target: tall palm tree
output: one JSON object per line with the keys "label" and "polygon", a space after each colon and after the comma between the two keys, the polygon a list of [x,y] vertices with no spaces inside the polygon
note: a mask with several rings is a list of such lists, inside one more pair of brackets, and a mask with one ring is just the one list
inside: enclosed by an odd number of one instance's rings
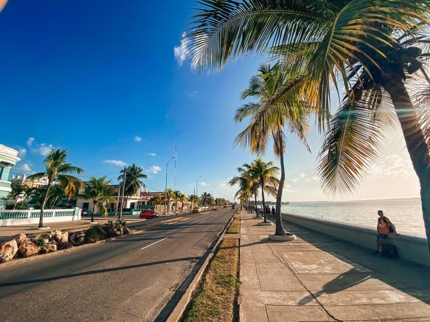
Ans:
{"label": "tall palm tree", "polygon": [[[124,193],[127,197],[135,195],[141,187],[145,187],[145,186],[144,182],[140,179],[146,179],[147,175],[143,173],[143,168],[142,168],[138,166],[133,163],[132,165],[126,168],[126,176]],[[120,171],[120,176],[118,177],[118,181],[123,181],[124,175],[124,169]],[[127,205],[127,200],[126,203]]]}
{"label": "tall palm tree", "polygon": [[173,199],[173,200],[175,203],[175,213],[177,212],[178,204],[179,201],[183,198],[183,194],[178,190],[174,190],[172,195]]}
{"label": "tall palm tree", "polygon": [[211,194],[210,194],[206,192],[204,192],[200,197],[200,198],[202,205],[211,205],[212,198]]}
{"label": "tall palm tree", "polygon": [[274,144],[274,154],[280,159],[281,173],[276,198],[276,212],[275,216],[276,224],[276,229],[275,234],[279,236],[286,235],[282,225],[281,212],[281,207],[283,190],[285,179],[285,167],[284,163],[285,143],[285,137],[284,130],[287,128],[289,132],[296,135],[302,142],[310,153],[310,149],[305,138],[305,133],[309,127],[307,123],[308,105],[306,101],[302,99],[297,99],[299,95],[291,96],[288,100],[281,103],[274,103],[264,108],[262,107],[266,101],[270,99],[278,89],[291,79],[288,73],[286,75],[277,63],[272,67],[268,64],[262,64],[259,69],[259,73],[251,78],[249,85],[242,93],[242,99],[253,97],[259,100],[255,103],[248,103],[237,110],[235,117],[235,122],[241,122],[246,118],[251,118],[250,123],[236,138],[235,143],[245,147],[249,146],[250,152],[260,155],[264,155],[269,138],[272,137]]}
{"label": "tall palm tree", "polygon": [[84,189],[83,193],[79,194],[79,197],[88,200],[92,200],[93,204],[93,210],[91,216],[91,222],[95,221],[94,220],[94,215],[96,211],[96,205],[102,205],[103,215],[105,214],[105,208],[102,203],[106,203],[114,202],[117,200],[113,197],[114,193],[114,189],[111,185],[111,180],[106,180],[106,176],[102,176],[98,178],[91,176],[89,181],[84,183]]}
{"label": "tall palm tree", "polygon": [[82,180],[69,174],[70,173],[83,174],[84,170],[69,163],[67,163],[67,149],[62,150],[58,149],[56,150],[52,149],[45,159],[45,172],[36,173],[28,177],[29,180],[37,180],[47,175],[48,183],[46,187],[46,191],[42,202],[39,223],[39,228],[43,228],[43,220],[44,210],[48,197],[51,186],[55,183],[64,190],[65,196],[70,199],[74,196],[83,185]]}
{"label": "tall palm tree", "polygon": [[274,187],[279,187],[279,181],[276,177],[280,169],[274,165],[273,161],[264,162],[260,157],[252,162],[249,171],[250,177],[258,181],[260,186],[262,199],[264,219],[264,222],[267,222],[265,197],[264,192],[266,192],[271,195],[276,196],[277,192]]}
{"label": "tall palm tree", "polygon": [[239,189],[236,193],[234,197],[240,199],[241,196],[245,196],[250,198],[252,196],[254,197],[256,208],[256,216],[259,217],[257,206],[257,195],[259,188],[259,182],[251,177],[249,171],[252,166],[246,163],[236,169],[240,172],[239,176],[234,176],[229,182],[230,186],[239,185]]}
{"label": "tall palm tree", "polygon": [[428,42],[430,1],[376,0],[346,0],[342,2],[335,0],[320,1],[306,0],[301,1],[289,0],[270,1],[262,0],[224,0],[202,0],[202,5],[185,39],[192,57],[192,66],[197,69],[222,68],[230,57],[238,57],[250,51],[265,53],[269,51],[277,58],[284,58],[284,67],[291,72],[298,73],[296,78],[282,87],[266,102],[267,106],[288,96],[292,88],[300,86],[310,105],[320,109],[317,113],[321,131],[326,129],[329,114],[319,112],[329,110],[331,88],[335,89],[344,98],[339,110],[331,124],[321,151],[319,169],[325,191],[345,193],[350,193],[359,180],[360,174],[376,156],[390,118],[400,123],[413,166],[420,181],[423,216],[430,251],[430,164],[429,113],[423,113],[424,106],[414,106],[406,86],[411,74],[420,74],[429,81],[422,64],[428,53],[421,53],[428,48],[416,44]]}

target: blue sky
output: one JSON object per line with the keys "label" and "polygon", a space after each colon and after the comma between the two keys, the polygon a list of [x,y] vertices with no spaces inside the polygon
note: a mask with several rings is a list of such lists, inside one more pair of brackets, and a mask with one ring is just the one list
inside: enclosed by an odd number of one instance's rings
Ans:
{"label": "blue sky", "polygon": [[[240,98],[240,92],[247,87],[250,77],[255,74],[263,58],[252,55],[229,65],[219,73],[199,75],[191,71],[189,61],[181,53],[181,36],[190,21],[197,3],[190,0],[156,2],[140,0],[115,1],[51,0],[38,1],[26,0],[10,0],[0,14],[0,110],[1,114],[0,143],[18,150],[21,160],[11,172],[19,175],[43,171],[43,161],[50,148],[67,149],[70,163],[83,168],[86,172],[82,179],[105,175],[116,184],[120,169],[134,163],[144,168],[148,176],[145,182],[149,191],[165,190],[166,164],[175,153],[175,141],[177,145],[176,180],[174,159],[168,164],[168,186],[192,195],[198,178],[198,194],[205,191],[232,200],[237,188],[228,186],[228,180],[237,173],[237,167],[256,158],[248,152],[233,146],[233,140],[246,124],[234,124],[233,117],[236,109],[244,103]],[[378,163],[373,166],[351,199],[363,199],[419,197],[419,187],[401,137],[391,135]],[[308,137],[312,151],[311,155],[293,138],[289,138],[286,157],[287,177],[283,200],[328,200],[321,191],[314,167],[320,144],[320,136],[313,127]],[[264,161],[275,160],[269,148]]]}

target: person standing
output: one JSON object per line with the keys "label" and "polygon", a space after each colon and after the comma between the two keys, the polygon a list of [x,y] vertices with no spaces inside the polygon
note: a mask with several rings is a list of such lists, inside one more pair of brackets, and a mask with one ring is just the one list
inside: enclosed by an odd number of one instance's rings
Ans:
{"label": "person standing", "polygon": [[379,250],[383,242],[386,238],[390,231],[391,226],[392,230],[395,234],[395,235],[399,235],[396,231],[395,227],[391,222],[388,217],[385,217],[383,212],[382,210],[378,210],[378,216],[379,216],[377,224],[377,233],[376,250],[371,254],[376,255],[380,255]]}
{"label": "person standing", "polygon": [[272,209],[272,216],[275,217],[275,208],[273,205],[271,211]]}

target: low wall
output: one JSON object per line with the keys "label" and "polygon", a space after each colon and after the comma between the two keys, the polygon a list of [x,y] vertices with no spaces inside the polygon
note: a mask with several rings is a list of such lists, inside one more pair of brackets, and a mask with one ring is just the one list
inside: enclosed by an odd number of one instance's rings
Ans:
{"label": "low wall", "polygon": [[[8,226],[30,224],[38,224],[40,216],[40,209],[35,209],[31,210],[0,210],[0,226]],[[43,223],[47,223],[69,221],[75,221],[81,219],[81,208],[75,208],[73,209],[45,209],[44,212]]]}
{"label": "low wall", "polygon": [[[341,223],[329,220],[325,220],[298,215],[286,214],[281,214],[284,221],[293,223],[343,240],[374,250],[376,246],[376,229],[370,229],[366,227],[349,225],[345,223]],[[387,242],[396,246],[399,254],[399,257],[405,260],[425,265],[430,266],[430,255],[426,238],[422,238],[404,235],[397,236],[393,234],[388,235],[386,240]]]}

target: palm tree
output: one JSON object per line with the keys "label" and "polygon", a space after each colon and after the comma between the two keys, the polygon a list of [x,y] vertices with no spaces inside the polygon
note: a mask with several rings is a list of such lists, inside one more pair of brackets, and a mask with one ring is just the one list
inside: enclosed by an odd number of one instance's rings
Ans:
{"label": "palm tree", "polygon": [[94,220],[94,214],[96,211],[96,206],[98,203],[100,208],[100,205],[104,216],[106,210],[103,203],[114,202],[117,200],[111,195],[114,195],[113,187],[111,185],[111,180],[106,180],[106,176],[102,176],[98,178],[91,176],[89,181],[84,183],[84,189],[83,193],[79,194],[79,197],[88,200],[92,200],[93,204],[93,210],[91,216],[91,222],[95,221]]}
{"label": "palm tree", "polygon": [[30,187],[24,184],[21,184],[12,182],[11,185],[11,191],[9,194],[10,197],[14,199],[14,205],[13,210],[15,210],[18,203],[20,199],[23,204],[27,199],[33,195],[36,189],[37,188]]}
{"label": "palm tree", "polygon": [[244,147],[249,146],[251,152],[260,155],[264,155],[269,138],[272,136],[274,144],[274,154],[280,159],[281,173],[279,184],[276,197],[276,212],[275,216],[276,224],[276,229],[275,234],[279,236],[284,236],[285,232],[282,225],[281,212],[281,206],[283,190],[285,179],[285,167],[284,163],[285,141],[284,128],[287,127],[290,133],[294,134],[302,141],[310,153],[310,149],[305,138],[305,133],[308,128],[306,117],[308,113],[308,106],[306,101],[296,99],[299,95],[294,95],[288,100],[282,103],[273,103],[265,108],[261,108],[281,86],[290,80],[289,75],[283,73],[278,63],[273,68],[268,64],[261,64],[258,75],[252,77],[249,84],[249,87],[242,92],[242,99],[250,97],[254,97],[258,99],[258,103],[250,103],[246,104],[236,111],[235,122],[240,122],[249,117],[251,118],[250,124],[237,136],[235,142]]}
{"label": "palm tree", "polygon": [[274,176],[278,174],[279,168],[274,165],[273,161],[268,162],[264,162],[260,157],[252,162],[249,170],[249,174],[251,178],[258,181],[260,186],[262,198],[263,210],[264,218],[264,222],[267,222],[265,198],[264,192],[265,191],[271,195],[276,196],[277,192],[274,187],[279,186],[279,180]]}
{"label": "palm tree", "polygon": [[[126,168],[126,173],[125,186],[124,193],[127,197],[135,195],[141,187],[145,187],[145,186],[144,182],[140,180],[142,179],[146,179],[147,175],[143,173],[142,174],[143,169],[133,163],[132,165]],[[118,177],[118,181],[123,181],[124,175],[125,170],[124,169],[120,171],[120,176]],[[128,203],[126,200],[126,204]]]}
{"label": "palm tree", "polygon": [[177,212],[178,204],[179,201],[183,198],[183,194],[178,190],[174,190],[172,193],[173,200],[175,203],[175,213]]}
{"label": "palm tree", "polygon": [[210,194],[206,192],[205,192],[200,196],[201,204],[204,205],[210,205],[211,203],[212,198],[211,194]]}
{"label": "palm tree", "polygon": [[197,204],[199,201],[199,197],[197,195],[191,194],[193,195],[188,196],[188,199],[191,203],[191,208],[195,207],[194,206],[194,202],[195,203]]}
{"label": "palm tree", "polygon": [[165,190],[164,199],[165,207],[165,211],[163,212],[169,212],[170,208],[170,204],[171,200],[174,200],[175,195],[173,190],[169,188]]}
{"label": "palm tree", "polygon": [[148,204],[156,209],[157,205],[162,205],[163,203],[163,197],[161,195],[157,195],[153,197],[148,201]]}
{"label": "palm tree", "polygon": [[[253,195],[255,200],[255,205],[257,205],[257,195],[259,187],[259,182],[251,177],[249,171],[252,166],[246,163],[236,169],[240,172],[240,176],[235,176],[228,182],[231,186],[239,184],[239,189],[236,193],[234,197],[239,199],[243,196],[250,198]],[[259,217],[258,210],[256,206],[256,216]]]}
{"label": "palm tree", "polygon": [[192,59],[192,66],[197,69],[212,68],[222,69],[230,57],[238,57],[247,52],[271,53],[275,57],[284,59],[284,68],[298,75],[295,79],[281,87],[263,107],[284,99],[290,95],[293,88],[299,86],[307,97],[308,103],[318,109],[319,128],[325,131],[330,114],[320,112],[329,110],[331,89],[344,90],[343,101],[331,124],[320,154],[319,174],[323,177],[323,189],[332,193],[350,193],[359,180],[360,174],[375,157],[387,127],[393,119],[400,124],[414,169],[419,179],[424,222],[430,251],[430,130],[430,115],[422,112],[425,106],[414,106],[406,86],[411,74],[420,74],[429,82],[422,62],[429,53],[421,53],[424,48],[420,43],[428,43],[428,34],[430,6],[429,0],[417,1],[346,0],[342,2],[332,0],[322,1],[305,0],[299,2],[291,0],[281,1],[249,0],[237,1],[202,0],[203,5],[185,37]]}
{"label": "palm tree", "polygon": [[66,162],[67,158],[67,150],[62,150],[58,149],[56,150],[52,149],[44,161],[46,170],[42,172],[31,175],[27,178],[30,180],[36,180],[46,176],[48,177],[48,183],[46,187],[46,191],[42,202],[39,223],[39,228],[43,228],[43,222],[44,208],[46,204],[51,186],[55,183],[64,190],[65,196],[69,199],[76,195],[79,189],[82,188],[83,184],[82,180],[69,174],[70,173],[83,174],[84,170],[71,164]]}

